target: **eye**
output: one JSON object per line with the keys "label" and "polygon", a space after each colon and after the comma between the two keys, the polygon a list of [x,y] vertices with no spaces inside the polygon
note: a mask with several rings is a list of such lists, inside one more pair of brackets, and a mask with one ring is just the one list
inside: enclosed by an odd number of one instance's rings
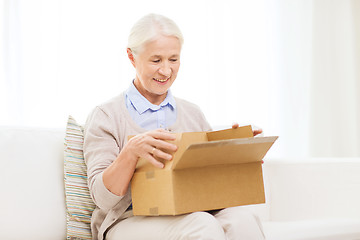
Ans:
{"label": "eye", "polygon": [[152,60],[152,62],[157,63],[159,63],[161,61],[157,59],[158,60]]}
{"label": "eye", "polygon": [[171,62],[175,62],[179,59],[172,58],[174,59],[170,59]]}

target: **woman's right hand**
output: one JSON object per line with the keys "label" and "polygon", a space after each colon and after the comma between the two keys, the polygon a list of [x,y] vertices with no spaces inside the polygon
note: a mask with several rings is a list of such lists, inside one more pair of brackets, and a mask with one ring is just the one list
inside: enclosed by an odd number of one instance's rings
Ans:
{"label": "woman's right hand", "polygon": [[147,160],[155,166],[161,168],[165,167],[163,163],[155,159],[155,157],[161,158],[167,160],[171,160],[173,156],[163,151],[173,152],[177,150],[177,145],[165,141],[175,140],[176,136],[164,130],[159,129],[159,130],[150,131],[142,134],[137,135],[131,138],[123,148],[117,158],[108,168],[104,170],[103,177],[103,181],[106,188],[111,192],[119,196],[124,196],[128,190],[128,186],[134,173],[138,159],[141,157]]}
{"label": "woman's right hand", "polygon": [[147,160],[156,167],[163,168],[164,164],[156,159],[156,157],[166,160],[172,160],[172,155],[166,152],[174,152],[178,149],[176,145],[166,141],[172,141],[176,139],[176,135],[168,132],[168,131],[161,129],[156,129],[158,130],[149,131],[142,134],[139,134],[131,138],[121,151],[127,151],[127,153],[132,155],[137,161],[140,157]]}

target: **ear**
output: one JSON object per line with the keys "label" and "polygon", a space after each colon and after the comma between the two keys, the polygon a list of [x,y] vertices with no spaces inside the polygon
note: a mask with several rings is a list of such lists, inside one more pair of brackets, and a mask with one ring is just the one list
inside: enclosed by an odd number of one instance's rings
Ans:
{"label": "ear", "polygon": [[135,61],[134,56],[130,48],[127,48],[127,51],[128,57],[130,60],[130,61],[135,68]]}

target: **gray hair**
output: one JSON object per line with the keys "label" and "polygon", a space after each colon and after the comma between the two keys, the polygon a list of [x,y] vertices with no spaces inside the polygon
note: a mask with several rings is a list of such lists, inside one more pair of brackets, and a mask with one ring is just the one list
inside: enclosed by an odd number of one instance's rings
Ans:
{"label": "gray hair", "polygon": [[142,50],[143,45],[158,38],[160,34],[167,36],[173,36],[179,39],[181,47],[184,41],[182,33],[176,23],[170,19],[164,16],[156,14],[148,14],[136,22],[132,28],[128,40],[128,44],[127,48],[130,48],[133,54],[136,55]]}

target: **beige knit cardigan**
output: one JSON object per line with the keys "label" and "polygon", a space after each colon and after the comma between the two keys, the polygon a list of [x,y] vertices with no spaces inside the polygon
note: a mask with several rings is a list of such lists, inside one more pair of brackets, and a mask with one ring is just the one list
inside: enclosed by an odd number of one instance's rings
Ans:
{"label": "beige knit cardigan", "polygon": [[[103,171],[114,161],[127,141],[127,136],[139,134],[147,131],[136,124],[132,119],[126,107],[125,100],[125,95],[124,93],[99,106],[94,109],[89,116],[85,125],[84,138],[84,156],[87,167],[89,189],[93,200],[96,204],[96,208],[93,213],[91,223],[93,239],[103,240],[106,232],[115,222],[124,217],[125,212],[131,203],[131,193],[130,186],[125,196],[118,196],[110,192],[104,185],[102,178]],[[207,131],[211,129],[202,112],[197,106],[187,101],[175,97],[177,112],[177,117],[176,121],[169,129],[169,131],[176,132]]]}

